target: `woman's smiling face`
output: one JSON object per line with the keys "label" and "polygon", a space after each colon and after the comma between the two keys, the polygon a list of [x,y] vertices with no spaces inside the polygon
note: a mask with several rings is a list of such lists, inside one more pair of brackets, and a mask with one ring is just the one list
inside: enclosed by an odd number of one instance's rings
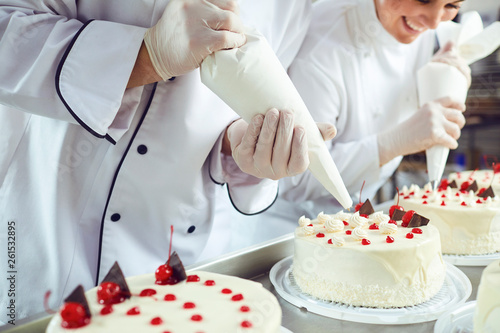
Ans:
{"label": "woman's smiling face", "polygon": [[451,20],[456,16],[461,5],[464,0],[374,0],[378,18],[385,29],[395,38],[400,42],[407,44],[413,42],[420,34],[429,29],[436,29],[439,23]]}

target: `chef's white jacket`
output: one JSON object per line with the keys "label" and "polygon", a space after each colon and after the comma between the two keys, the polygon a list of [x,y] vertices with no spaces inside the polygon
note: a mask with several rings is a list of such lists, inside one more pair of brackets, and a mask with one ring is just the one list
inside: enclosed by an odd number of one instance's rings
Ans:
{"label": "chef's white jacket", "polygon": [[[376,134],[396,126],[418,110],[416,71],[431,59],[435,43],[435,31],[427,31],[411,44],[401,44],[385,30],[377,18],[373,0],[320,0],[313,5],[313,17],[304,42],[295,60],[289,69],[289,74],[304,100],[314,119],[319,122],[329,122],[336,125],[338,132],[336,137],[327,144],[347,188],[354,202],[358,202],[361,186],[365,180],[361,201],[372,197],[393,173],[401,161],[399,156],[380,168]],[[284,198],[294,201],[314,200],[315,210],[324,209],[329,212],[342,207],[308,172],[293,178],[283,179],[279,186]]]}
{"label": "chef's white jacket", "polygon": [[[126,276],[152,272],[168,258],[170,225],[174,225],[173,250],[177,251],[185,264],[194,263],[205,247],[213,223],[215,198],[223,183],[227,183],[234,206],[243,213],[257,213],[267,208],[277,197],[277,182],[257,179],[244,174],[226,157],[220,155],[221,133],[237,115],[200,82],[199,70],[168,81],[130,89],[126,86],[146,29],[157,23],[168,1],[138,0],[49,0],[45,1],[11,0],[2,2],[0,9],[0,138],[0,243],[3,247],[0,262],[2,277],[9,271],[15,272],[15,296],[11,297],[2,282],[0,296],[0,322],[11,320],[5,309],[14,298],[17,320],[43,310],[44,292],[52,290],[49,305],[54,309],[80,283],[87,289],[99,283],[114,261],[118,261]],[[241,16],[246,24],[257,28],[265,35],[286,68],[299,49],[309,18],[309,0],[241,0]],[[4,244],[13,240],[15,236],[15,262],[8,262]],[[16,236],[9,235],[7,223],[14,221]]]}

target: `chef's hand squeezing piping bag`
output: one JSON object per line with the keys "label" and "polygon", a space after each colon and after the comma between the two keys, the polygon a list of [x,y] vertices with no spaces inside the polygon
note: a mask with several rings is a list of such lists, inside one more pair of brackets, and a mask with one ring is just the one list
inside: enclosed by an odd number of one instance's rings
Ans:
{"label": "chef's hand squeezing piping bag", "polygon": [[[437,31],[439,43],[442,47],[449,41],[453,42],[460,57],[470,64],[487,56],[496,50],[500,45],[500,22],[495,22],[484,29],[481,18],[477,12],[468,12],[463,14],[460,24],[451,21],[441,23]],[[469,86],[466,77],[455,67],[444,63],[434,62],[429,62],[418,71],[417,80],[419,99],[420,106],[435,99],[448,96],[459,102],[465,103]],[[436,189],[442,177],[450,149],[437,145],[426,150],[427,167],[429,180],[435,189]]]}
{"label": "chef's hand squeezing piping bag", "polygon": [[246,35],[247,43],[241,47],[227,50],[218,51],[205,58],[200,69],[202,82],[216,94],[240,116],[248,122],[258,113],[265,114],[269,109],[288,110],[294,113],[295,124],[304,127],[307,136],[309,160],[310,160],[309,169],[313,175],[340,203],[346,209],[352,206],[352,200],[347,190],[317,126],[301,97],[272,49],[262,35],[255,30],[247,29]]}

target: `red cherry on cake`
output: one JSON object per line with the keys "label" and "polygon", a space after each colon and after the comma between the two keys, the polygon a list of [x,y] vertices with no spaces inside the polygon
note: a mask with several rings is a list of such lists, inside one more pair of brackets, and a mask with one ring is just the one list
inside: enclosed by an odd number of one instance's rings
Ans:
{"label": "red cherry on cake", "polygon": [[90,323],[90,319],[87,315],[85,309],[81,304],[74,302],[67,302],[61,307],[60,312],[62,320],[61,326],[64,328],[77,328],[82,327]]}
{"label": "red cherry on cake", "polygon": [[104,282],[99,285],[97,291],[97,295],[98,303],[106,305],[111,304],[115,304],[123,302],[126,299],[119,285],[113,282]]}
{"label": "red cherry on cake", "polygon": [[389,217],[392,217],[393,214],[396,209],[403,211],[404,211],[404,209],[403,207],[399,205],[399,190],[397,187],[396,189],[398,196],[396,205],[392,205],[389,210]]}
{"label": "red cherry on cake", "polygon": [[470,185],[471,184],[467,181],[466,181],[462,183],[460,189],[461,191],[465,191]]}
{"label": "red cherry on cake", "polygon": [[449,185],[449,183],[447,179],[443,179],[440,183],[441,184],[437,187],[442,190],[446,190]]}
{"label": "red cherry on cake", "polygon": [[404,227],[407,227],[411,219],[415,213],[415,211],[414,210],[410,210],[406,212],[402,218],[402,224],[400,224]]}
{"label": "red cherry on cake", "polygon": [[159,283],[164,283],[172,276],[173,272],[172,268],[168,265],[166,264],[162,264],[164,265],[160,265],[155,272],[156,281],[157,285]]}
{"label": "red cherry on cake", "polygon": [[389,243],[393,243],[394,242],[394,238],[390,236],[387,236],[386,238],[386,242]]}
{"label": "red cherry on cake", "polygon": [[355,207],[355,212],[358,212],[362,206],[364,204],[360,202],[361,203],[356,204]]}
{"label": "red cherry on cake", "polygon": [[361,196],[363,188],[365,184],[365,181],[363,181],[362,187],[361,187],[359,199],[359,203],[355,205],[355,212],[358,212],[363,205],[363,203],[361,201]]}

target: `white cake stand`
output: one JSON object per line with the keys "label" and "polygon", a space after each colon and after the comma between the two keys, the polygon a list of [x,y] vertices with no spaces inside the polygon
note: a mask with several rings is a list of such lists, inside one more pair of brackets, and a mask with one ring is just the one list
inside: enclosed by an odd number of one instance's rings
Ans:
{"label": "white cake stand", "polygon": [[434,333],[473,333],[473,317],[476,305],[476,301],[471,301],[464,304],[459,304],[447,311],[442,314],[438,319],[434,327]]}
{"label": "white cake stand", "polygon": [[450,307],[462,304],[469,298],[472,290],[471,282],[465,274],[453,265],[446,263],[446,274],[444,283],[442,288],[433,298],[426,302],[415,306],[389,309],[383,309],[351,306],[334,302],[321,300],[302,292],[295,282],[291,269],[293,261],[293,255],[275,263],[270,272],[270,280],[279,295],[288,302],[300,308],[305,308],[312,313],[336,319],[362,323],[391,325],[420,323],[435,320]]}
{"label": "white cake stand", "polygon": [[497,253],[480,255],[461,255],[447,254],[443,254],[443,259],[447,262],[454,265],[461,266],[486,266],[490,263],[496,260],[500,259],[500,252]]}

